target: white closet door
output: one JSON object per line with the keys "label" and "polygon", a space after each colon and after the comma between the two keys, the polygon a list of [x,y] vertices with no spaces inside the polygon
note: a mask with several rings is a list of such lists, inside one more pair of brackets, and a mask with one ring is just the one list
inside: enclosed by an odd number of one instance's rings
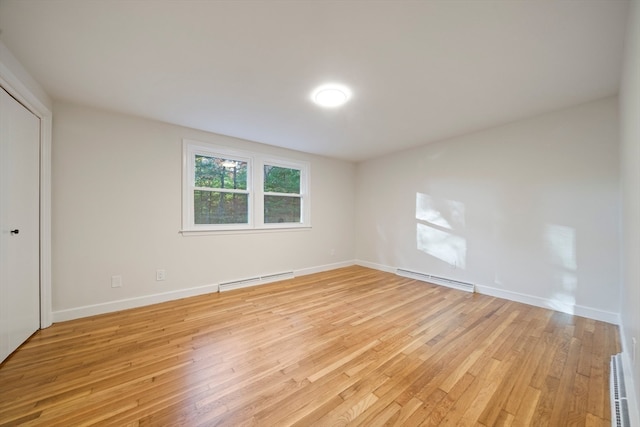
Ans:
{"label": "white closet door", "polygon": [[40,120],[0,87],[0,363],[39,328],[39,157],[39,144]]}

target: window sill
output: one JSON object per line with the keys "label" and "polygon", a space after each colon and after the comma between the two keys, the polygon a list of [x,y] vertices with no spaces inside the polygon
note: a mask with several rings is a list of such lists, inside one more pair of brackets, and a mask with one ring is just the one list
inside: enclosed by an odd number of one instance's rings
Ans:
{"label": "window sill", "polygon": [[179,230],[179,233],[186,237],[191,236],[220,235],[248,234],[265,233],[286,232],[309,231],[313,228],[310,226],[292,226],[290,227],[276,227],[262,228],[240,229],[218,230]]}

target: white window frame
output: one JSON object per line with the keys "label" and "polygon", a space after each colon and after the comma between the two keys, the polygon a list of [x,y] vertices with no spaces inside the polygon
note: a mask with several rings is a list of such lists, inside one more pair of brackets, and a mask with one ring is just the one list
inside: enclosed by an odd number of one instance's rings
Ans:
{"label": "white window frame", "polygon": [[[257,170],[258,179],[256,181],[259,187],[255,193],[256,197],[256,211],[260,211],[256,218],[256,223],[258,228],[280,228],[303,227],[309,222],[309,207],[308,186],[309,178],[308,180],[309,167],[307,162],[293,161],[285,159],[270,157],[264,157],[260,159],[259,171]],[[264,198],[268,195],[288,197],[299,197],[301,201],[300,223],[264,223]],[[264,166],[267,165],[291,169],[296,169],[300,171],[300,194],[273,193],[264,191]]]}
{"label": "white window frame", "polygon": [[[311,209],[309,189],[310,185],[310,166],[309,162],[271,156],[260,153],[233,149],[228,147],[185,139],[183,143],[182,204],[182,233],[237,232],[311,228]],[[198,189],[195,185],[195,159],[196,155],[229,159],[247,162],[247,191],[240,191],[244,194],[248,193],[248,224],[195,224],[194,217],[194,190]],[[301,217],[299,223],[264,223],[264,195],[283,195],[279,193],[264,192],[264,165],[269,165],[300,170],[300,194],[290,195],[301,199]]]}

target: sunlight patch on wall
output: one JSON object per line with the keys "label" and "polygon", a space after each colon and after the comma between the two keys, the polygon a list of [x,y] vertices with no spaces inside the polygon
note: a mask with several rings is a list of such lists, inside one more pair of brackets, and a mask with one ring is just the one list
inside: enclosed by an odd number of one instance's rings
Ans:
{"label": "sunlight patch on wall", "polygon": [[464,269],[466,265],[466,257],[467,243],[465,238],[456,234],[465,228],[465,207],[463,203],[451,200],[438,200],[429,195],[421,193],[416,193],[416,214],[417,224],[416,237],[417,249],[438,259],[454,267]]}
{"label": "sunlight patch on wall", "polygon": [[576,232],[574,228],[553,224],[547,224],[545,228],[545,241],[550,258],[550,263],[554,266],[556,270],[553,275],[553,282],[555,291],[552,299],[552,308],[568,313],[574,313],[578,283],[577,278]]}
{"label": "sunlight patch on wall", "polygon": [[465,268],[466,258],[466,239],[418,222],[417,227],[417,249],[418,249],[453,266],[460,268]]}
{"label": "sunlight patch on wall", "polygon": [[551,256],[553,264],[568,269],[573,270],[577,269],[575,230],[569,227],[551,224],[547,224],[545,231],[545,238],[549,252]]}
{"label": "sunlight patch on wall", "polygon": [[438,201],[429,195],[421,193],[416,193],[416,219],[448,229],[464,229],[465,225],[465,205],[461,202],[450,200],[444,200]]}

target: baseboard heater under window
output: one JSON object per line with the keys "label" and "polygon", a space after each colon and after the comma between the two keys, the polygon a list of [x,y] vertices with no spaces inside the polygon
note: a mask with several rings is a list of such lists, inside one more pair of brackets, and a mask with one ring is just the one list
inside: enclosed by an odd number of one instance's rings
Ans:
{"label": "baseboard heater under window", "polygon": [[440,285],[452,288],[469,292],[475,292],[475,286],[472,284],[455,280],[418,272],[398,268],[396,271],[397,275],[434,284]]}
{"label": "baseboard heater under window", "polygon": [[610,395],[611,411],[612,427],[631,427],[626,390],[622,365],[622,354],[616,354],[611,357],[610,382]]}
{"label": "baseboard heater under window", "polygon": [[289,279],[294,278],[294,274],[291,270],[290,272],[285,272],[266,275],[249,278],[221,283],[219,285],[219,292],[222,292],[237,289],[253,286],[265,284],[277,281]]}

